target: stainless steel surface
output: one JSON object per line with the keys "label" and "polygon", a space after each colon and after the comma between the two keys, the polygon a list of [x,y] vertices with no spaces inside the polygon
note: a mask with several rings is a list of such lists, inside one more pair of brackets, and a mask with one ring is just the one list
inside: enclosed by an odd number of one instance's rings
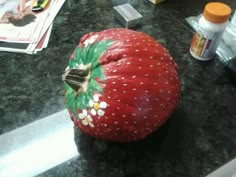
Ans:
{"label": "stainless steel surface", "polygon": [[137,10],[133,8],[130,4],[126,3],[127,4],[124,4],[117,6],[114,7],[114,13],[116,18],[127,28],[134,27],[139,21],[141,17],[142,19],[142,16]]}
{"label": "stainless steel surface", "polygon": [[79,155],[74,141],[74,133],[73,124],[69,117],[67,110],[64,110],[59,112],[17,129],[10,132],[4,134],[0,136],[0,177],[23,177],[34,176],[41,173],[74,157]]}
{"label": "stainless steel surface", "polygon": [[154,4],[158,4],[164,1],[165,0],[148,0]]}
{"label": "stainless steel surface", "polygon": [[236,159],[234,159],[230,161],[224,165],[219,168],[208,175],[205,177],[236,177]]}

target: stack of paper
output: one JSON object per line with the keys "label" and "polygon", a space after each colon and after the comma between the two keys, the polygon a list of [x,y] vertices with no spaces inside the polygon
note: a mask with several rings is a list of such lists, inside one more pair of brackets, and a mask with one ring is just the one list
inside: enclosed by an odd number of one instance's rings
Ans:
{"label": "stack of paper", "polygon": [[[0,0],[0,51],[18,52],[23,53],[34,54],[40,51],[44,48],[46,48],[49,40],[52,28],[53,21],[55,17],[66,0]],[[42,5],[43,8],[38,11],[34,11],[35,3],[44,3],[47,5],[45,6]]]}

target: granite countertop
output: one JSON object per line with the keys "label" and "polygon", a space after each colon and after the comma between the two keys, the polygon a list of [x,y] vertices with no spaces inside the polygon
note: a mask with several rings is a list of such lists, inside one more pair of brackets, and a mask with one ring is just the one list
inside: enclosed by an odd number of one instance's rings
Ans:
{"label": "granite countertop", "polygon": [[[113,143],[100,141],[86,135],[75,129],[75,140],[78,145],[79,156],[39,175],[39,177],[62,177],[66,176],[75,177],[172,177],[198,177],[206,175],[236,155],[236,86],[224,69],[223,65],[217,57],[207,62],[200,62],[191,57],[189,50],[194,31],[185,21],[186,17],[200,14],[204,7],[205,3],[211,1],[168,0],[156,6],[149,2],[144,0],[67,0],[55,20],[48,47],[35,55],[29,55],[16,53],[0,52],[0,82],[1,86],[0,93],[0,135],[59,111],[65,109],[63,101],[63,84],[61,76],[68,62],[69,57],[83,34],[93,31],[98,31],[109,28],[123,27],[113,16],[112,7],[127,2],[137,9],[144,17],[135,30],[144,32],[155,38],[167,48],[179,67],[179,75],[182,85],[180,102],[170,119],[156,132],[147,138],[139,142],[126,144]],[[232,1],[226,1],[232,8],[236,8],[236,3]]]}

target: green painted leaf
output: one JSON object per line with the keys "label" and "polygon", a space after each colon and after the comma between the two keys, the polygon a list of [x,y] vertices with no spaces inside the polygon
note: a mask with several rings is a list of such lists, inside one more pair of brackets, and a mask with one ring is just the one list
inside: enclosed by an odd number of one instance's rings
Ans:
{"label": "green painted leaf", "polygon": [[69,63],[69,68],[76,68],[78,63],[79,62],[77,62],[74,60],[70,60]]}
{"label": "green painted leaf", "polygon": [[101,85],[95,80],[91,80],[89,85],[88,90],[91,92],[98,92],[102,93],[103,91],[103,89]]}
{"label": "green painted leaf", "polygon": [[78,62],[76,63],[79,64],[83,64],[84,52],[83,54],[83,49],[80,45],[80,47],[77,47],[75,52],[74,61]]}
{"label": "green painted leaf", "polygon": [[100,63],[100,59],[105,52],[107,51],[114,41],[112,40],[109,40],[105,41],[100,41],[94,44],[88,44],[86,48],[81,47],[83,46],[78,46],[75,51],[74,60],[70,60],[69,63],[69,67],[71,68],[75,68],[79,66],[80,64],[87,65],[91,63],[92,65],[90,79],[87,90],[84,94],[84,92],[78,93],[78,94],[75,98],[73,89],[67,84],[65,82],[64,86],[67,91],[65,96],[66,98],[66,105],[68,109],[72,109],[72,110],[74,114],[78,119],[78,115],[77,111],[78,109],[82,110],[88,108],[89,106],[89,100],[92,100],[93,98],[94,93],[103,93],[103,89],[102,85],[99,84],[96,79],[99,78],[103,81],[105,82],[106,78],[102,67]]}
{"label": "green painted leaf", "polygon": [[106,78],[101,65],[100,65],[95,68],[94,69],[94,70],[91,75],[91,78],[96,78],[94,79],[99,78],[104,81],[105,81]]}
{"label": "green painted leaf", "polygon": [[[114,41],[112,40],[108,41],[101,41],[96,43],[91,46],[89,51],[87,57],[90,61],[91,62],[94,64],[98,64],[99,60],[101,57],[108,49]],[[96,68],[96,65],[95,66]]]}
{"label": "green painted leaf", "polygon": [[67,104],[66,105],[68,109],[72,109],[73,112],[76,116],[77,114],[77,106],[75,105],[75,101],[73,95],[73,93],[69,95],[69,92],[66,96]]}

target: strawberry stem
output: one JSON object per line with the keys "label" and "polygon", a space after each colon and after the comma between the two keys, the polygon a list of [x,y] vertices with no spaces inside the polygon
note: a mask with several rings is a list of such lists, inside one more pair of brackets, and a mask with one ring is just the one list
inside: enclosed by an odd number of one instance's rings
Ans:
{"label": "strawberry stem", "polygon": [[74,115],[79,119],[78,114],[78,110],[83,110],[90,107],[89,101],[93,99],[94,93],[103,93],[103,86],[98,82],[98,78],[102,82],[106,82],[106,78],[104,73],[103,68],[100,62],[101,57],[105,54],[111,45],[113,44],[114,40],[102,40],[95,43],[90,43],[85,47],[80,45],[75,49],[74,56],[70,59],[69,64],[62,78],[64,82],[64,84],[66,91],[65,98],[66,96],[66,105],[67,109],[72,110]]}
{"label": "strawberry stem", "polygon": [[91,71],[92,69],[91,64],[86,65],[86,66],[81,64],[78,68],[74,68],[70,69],[71,68],[66,69],[65,73],[62,78],[64,82],[66,82],[74,91],[76,97],[80,92],[86,92],[87,90],[90,77]]}

